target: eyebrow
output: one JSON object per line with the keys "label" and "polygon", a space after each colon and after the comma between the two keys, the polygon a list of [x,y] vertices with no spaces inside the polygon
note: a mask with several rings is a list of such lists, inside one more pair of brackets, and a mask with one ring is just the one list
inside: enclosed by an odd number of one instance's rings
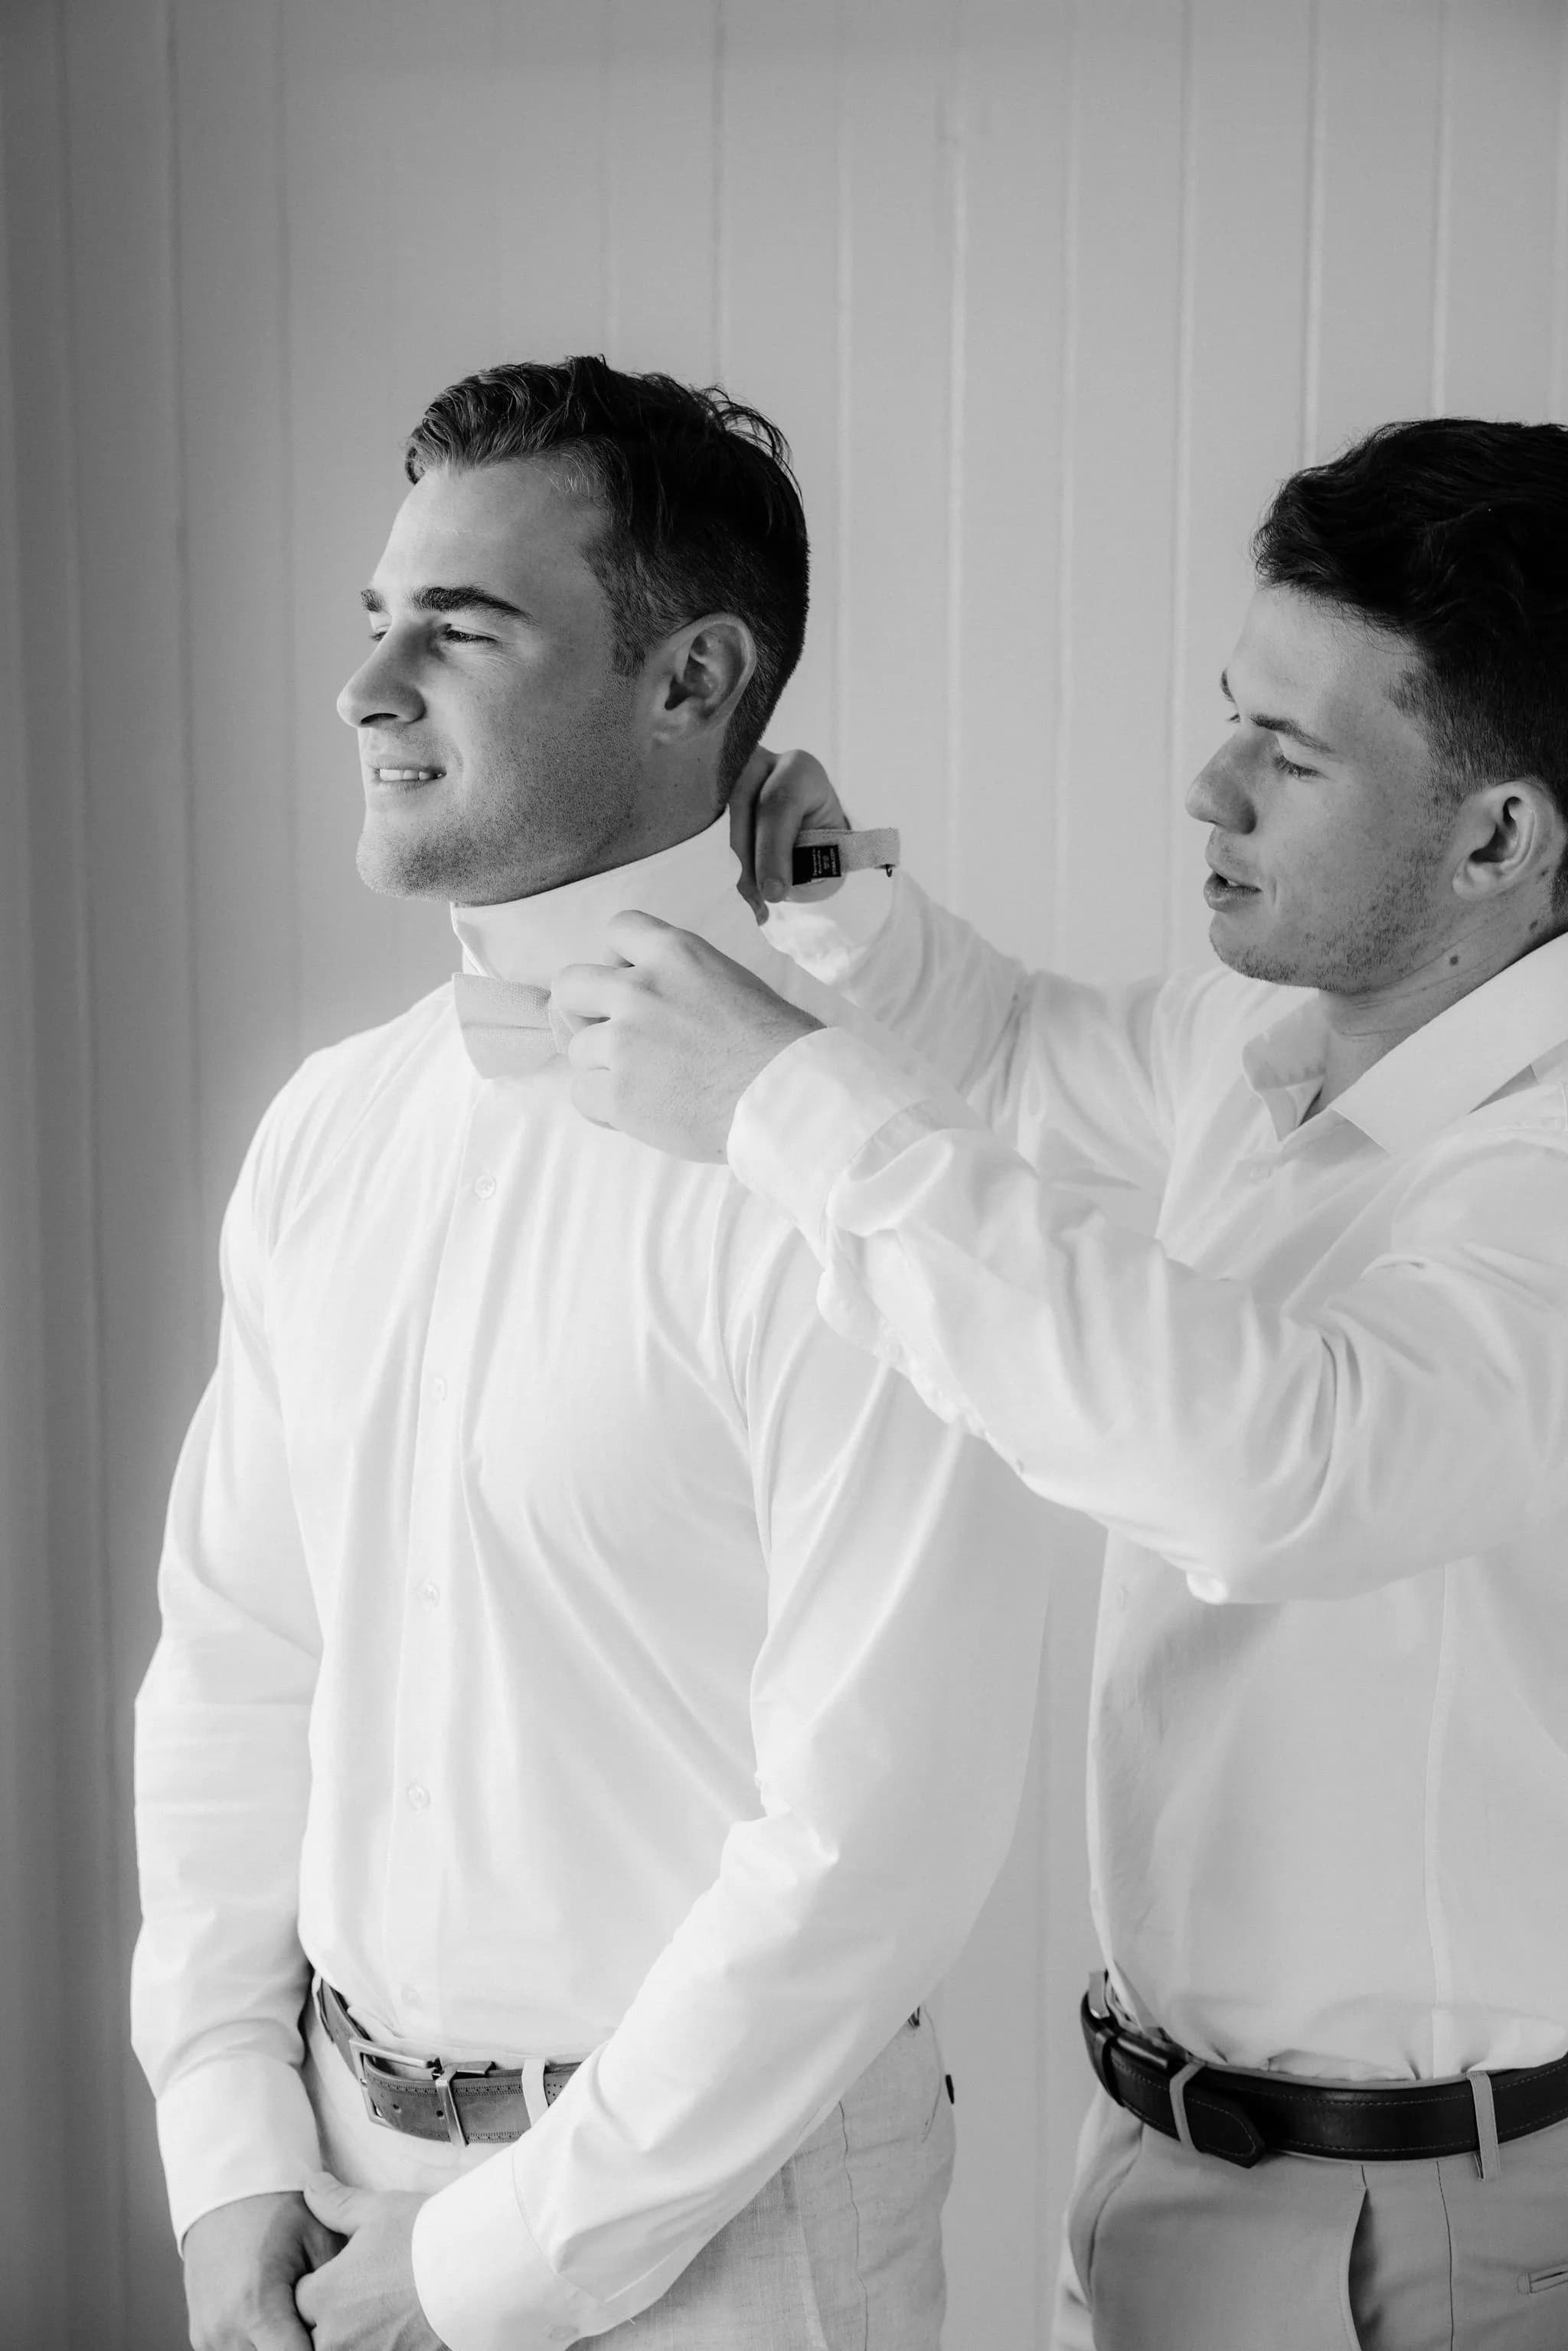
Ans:
{"label": "eyebrow", "polygon": [[[1251,722],[1261,730],[1288,737],[1293,741],[1317,753],[1330,757],[1336,757],[1334,747],[1313,734],[1288,716],[1250,713]],[[1238,707],[1228,683],[1228,672],[1222,671],[1219,681],[1221,692],[1233,707]]]}
{"label": "eyebrow", "polygon": [[[429,586],[414,590],[407,601],[415,611],[433,612],[455,612],[468,611],[489,611],[507,617],[526,621],[529,617],[523,610],[475,583],[448,586]],[[366,610],[375,613],[386,613],[386,601],[375,589],[367,587],[361,590],[361,600]]]}

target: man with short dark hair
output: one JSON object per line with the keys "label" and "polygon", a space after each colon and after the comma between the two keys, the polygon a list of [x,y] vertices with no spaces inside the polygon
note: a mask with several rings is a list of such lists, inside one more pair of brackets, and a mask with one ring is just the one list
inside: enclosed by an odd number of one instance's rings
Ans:
{"label": "man with short dark hair", "polygon": [[[1568,432],[1446,419],[1388,428],[1282,486],[1256,537],[1257,590],[1222,681],[1230,728],[1186,801],[1209,831],[1207,895],[1220,967],[1113,989],[1027,974],[899,878],[860,877],[821,907],[778,909],[768,929],[931,1059],[958,1097],[784,1004],[702,946],[632,914],[610,933],[627,967],[562,975],[583,1108],[674,1150],[716,1157],[794,1217],[821,1260],[825,1318],[906,1374],[946,1420],[980,1429],[1030,1489],[1095,1516],[1110,1530],[1091,1719],[1092,1891],[1107,1971],[1084,2006],[1099,2093],[1082,2147],[1056,2343],[1113,2351],[1313,2351],[1352,2340],[1386,2351],[1561,2351],[1568,2323]],[[796,829],[845,821],[821,769],[796,755],[762,783],[756,853],[762,903],[776,899]],[[1155,1238],[1106,1222],[1083,1183],[1157,1192]]]}
{"label": "man with short dark hair", "polygon": [[938,2216],[952,2162],[951,2095],[922,2001],[959,1949],[1008,1844],[1027,1755],[1042,1609],[1035,1508],[973,1439],[936,1428],[904,1385],[820,1323],[810,1251],[723,1171],[666,1162],[577,1119],[545,996],[559,966],[594,952],[617,909],[652,904],[834,1018],[834,1000],[760,941],[736,891],[724,800],[801,647],[807,537],[781,440],[766,420],[719,395],[580,360],[492,370],[440,395],[409,444],[410,488],[366,597],[373,645],[339,705],[358,737],[366,804],[360,867],[372,888],[451,899],[465,971],[401,1017],[308,1060],[265,1115],[225,1222],[220,1363],[177,1469],[160,1584],[164,1631],[138,1707],[138,1821],[147,1916],[135,1975],[136,2043],[153,2085],[197,2351],[528,2351],[602,2335],[676,2351],[936,2351],[944,2299]]}

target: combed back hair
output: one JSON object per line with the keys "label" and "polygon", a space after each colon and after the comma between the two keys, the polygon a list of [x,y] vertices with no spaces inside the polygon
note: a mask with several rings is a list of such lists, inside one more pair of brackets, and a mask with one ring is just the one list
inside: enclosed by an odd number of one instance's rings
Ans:
{"label": "combed back hair", "polygon": [[489,368],[447,387],[431,402],[407,442],[404,468],[413,482],[433,468],[479,468],[519,458],[548,460],[565,485],[599,506],[605,520],[586,552],[612,610],[617,669],[632,674],[660,640],[694,620],[723,611],[746,622],[757,646],[757,664],[727,728],[718,778],[727,796],[755,747],[803,646],[809,596],[809,544],[802,506],[784,436],[768,418],[714,387],[694,390],[663,374],[622,372],[598,356],[577,356],[555,363],[520,362]]}
{"label": "combed back hair", "polygon": [[[1416,655],[1397,698],[1424,727],[1437,764],[1439,784],[1456,799],[1483,782],[1535,777],[1568,819],[1568,430],[1560,425],[1443,418],[1385,424],[1326,463],[1296,473],[1279,488],[1256,533],[1251,552],[1261,582],[1298,589],[1406,639]],[[1554,911],[1568,916],[1567,856],[1555,877]]]}

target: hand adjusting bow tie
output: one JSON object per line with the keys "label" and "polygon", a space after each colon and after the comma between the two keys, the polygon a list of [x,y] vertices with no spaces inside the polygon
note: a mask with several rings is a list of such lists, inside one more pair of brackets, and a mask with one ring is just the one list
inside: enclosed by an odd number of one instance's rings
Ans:
{"label": "hand adjusting bow tie", "polygon": [[[549,990],[539,985],[508,981],[465,972],[453,977],[455,1004],[465,1047],[476,1071],[483,1078],[529,1075],[544,1069],[564,1053],[570,1035],[582,1022],[574,1017],[549,1011]],[[899,861],[900,837],[895,828],[864,831],[807,830],[798,835],[792,852],[792,886],[839,877],[879,864],[891,873]]]}
{"label": "hand adjusting bow tie", "polygon": [[558,1014],[552,1021],[547,987],[461,972],[453,977],[455,1004],[465,1048],[476,1071],[483,1078],[530,1075],[543,1070],[561,1055],[576,1022]]}

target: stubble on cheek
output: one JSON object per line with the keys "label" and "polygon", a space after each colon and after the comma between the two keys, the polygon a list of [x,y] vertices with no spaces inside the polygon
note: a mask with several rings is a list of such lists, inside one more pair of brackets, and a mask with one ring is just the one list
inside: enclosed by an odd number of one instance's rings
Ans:
{"label": "stubble on cheek", "polygon": [[1364,881],[1362,890],[1335,897],[1325,885],[1317,892],[1299,886],[1288,893],[1270,926],[1271,935],[1252,945],[1239,940],[1235,953],[1217,949],[1227,965],[1243,977],[1338,995],[1353,995],[1384,985],[1400,974],[1432,933],[1435,841],[1411,844]]}
{"label": "stubble on cheek", "polygon": [[636,787],[622,698],[608,691],[559,730],[517,737],[476,770],[466,769],[461,791],[438,786],[439,797],[383,815],[368,804],[357,853],[358,871],[368,887],[385,895],[442,897],[458,903],[481,904],[555,888],[612,860],[614,843],[629,832],[636,811]]}

